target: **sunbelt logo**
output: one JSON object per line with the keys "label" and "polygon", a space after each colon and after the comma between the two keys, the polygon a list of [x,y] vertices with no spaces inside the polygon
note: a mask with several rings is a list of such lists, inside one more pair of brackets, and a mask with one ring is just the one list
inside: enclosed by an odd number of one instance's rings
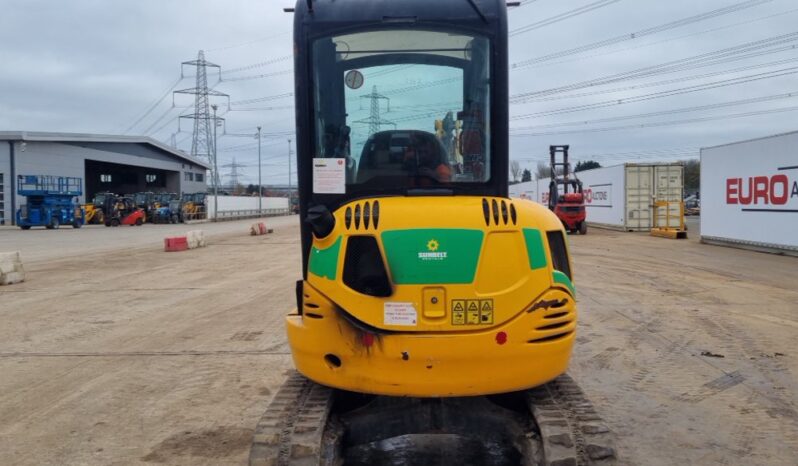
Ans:
{"label": "sunbelt logo", "polygon": [[447,258],[447,252],[443,251],[439,251],[440,246],[439,242],[435,239],[430,239],[426,244],[426,251],[418,252],[418,258],[422,260],[428,261],[437,260],[443,260]]}

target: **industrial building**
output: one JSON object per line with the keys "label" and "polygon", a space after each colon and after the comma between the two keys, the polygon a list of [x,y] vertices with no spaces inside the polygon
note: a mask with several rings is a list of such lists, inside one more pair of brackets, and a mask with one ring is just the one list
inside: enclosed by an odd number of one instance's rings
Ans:
{"label": "industrial building", "polygon": [[120,194],[148,191],[153,192],[193,193],[207,191],[206,173],[209,168],[208,164],[148,137],[19,131],[15,132],[0,132],[0,225],[13,225],[16,209],[26,201],[17,195],[17,181],[20,175],[46,175],[76,177],[83,179],[83,193],[80,202],[92,199],[95,193],[108,191]]}

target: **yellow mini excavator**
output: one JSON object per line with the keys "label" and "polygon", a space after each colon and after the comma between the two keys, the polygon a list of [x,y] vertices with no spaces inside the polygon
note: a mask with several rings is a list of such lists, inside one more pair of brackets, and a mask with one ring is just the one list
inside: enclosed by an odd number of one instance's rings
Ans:
{"label": "yellow mini excavator", "polygon": [[503,0],[300,0],[294,9],[296,127],[303,275],[296,287],[297,309],[286,317],[288,340],[296,369],[280,389],[256,429],[250,455],[250,464],[548,464],[615,464],[609,432],[566,371],[575,339],[577,315],[572,271],[562,222],[542,204],[508,198],[508,95],[507,6]]}

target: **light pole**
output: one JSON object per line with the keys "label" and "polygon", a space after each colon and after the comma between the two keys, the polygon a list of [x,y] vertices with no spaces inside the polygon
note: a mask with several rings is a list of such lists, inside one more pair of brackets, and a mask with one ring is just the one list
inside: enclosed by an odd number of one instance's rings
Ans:
{"label": "light pole", "polygon": [[216,114],[218,106],[214,104],[212,105],[213,115],[214,134],[213,141],[213,163],[214,167],[213,176],[214,208],[214,222],[218,221],[218,174],[217,151],[217,123]]}
{"label": "light pole", "polygon": [[291,140],[289,137],[288,142],[288,186],[289,214],[293,211],[292,202],[292,193],[291,172],[292,167],[291,162],[291,158],[292,154],[291,147]]}
{"label": "light pole", "polygon": [[261,163],[261,126],[257,126],[258,150],[258,196],[259,216],[262,217],[262,196]]}

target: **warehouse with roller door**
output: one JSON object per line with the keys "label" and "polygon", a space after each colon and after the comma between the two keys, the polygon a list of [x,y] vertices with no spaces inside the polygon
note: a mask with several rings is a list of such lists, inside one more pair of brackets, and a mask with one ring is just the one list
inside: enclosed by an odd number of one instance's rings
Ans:
{"label": "warehouse with roller door", "polygon": [[703,242],[722,244],[794,255],[798,255],[798,131],[789,133],[701,149],[701,238]]}
{"label": "warehouse with roller door", "polygon": [[76,177],[83,179],[83,194],[79,202],[84,203],[98,192],[113,192],[119,194],[142,192],[159,192],[192,193],[207,191],[206,175],[208,164],[185,153],[147,137],[41,132],[0,132],[0,225],[13,225],[15,210],[26,201],[17,195],[17,180],[22,175],[46,175]]}

